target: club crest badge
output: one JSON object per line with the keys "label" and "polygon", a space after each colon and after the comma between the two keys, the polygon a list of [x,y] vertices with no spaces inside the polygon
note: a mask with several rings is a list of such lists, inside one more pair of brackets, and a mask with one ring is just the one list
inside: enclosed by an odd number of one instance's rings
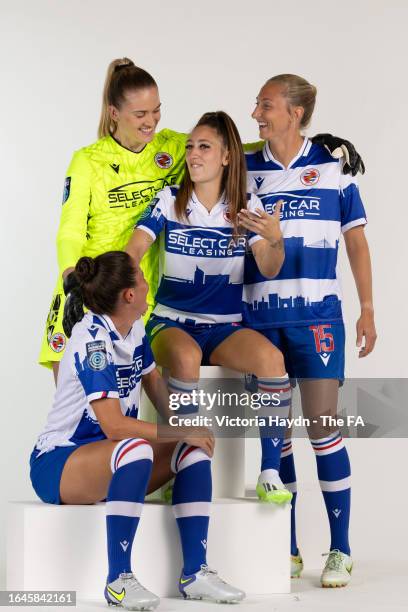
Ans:
{"label": "club crest badge", "polygon": [[66,345],[66,338],[64,334],[60,333],[57,333],[53,335],[52,336],[49,343],[50,348],[55,352],[58,353],[63,351]]}
{"label": "club crest badge", "polygon": [[173,160],[172,156],[168,153],[164,152],[160,152],[155,155],[154,160],[157,166],[162,169],[166,169],[170,168],[173,164]]}
{"label": "club crest badge", "polygon": [[306,186],[310,186],[314,185],[318,182],[320,178],[320,174],[318,170],[315,168],[309,168],[305,170],[304,170],[300,176],[300,179],[302,183]]}

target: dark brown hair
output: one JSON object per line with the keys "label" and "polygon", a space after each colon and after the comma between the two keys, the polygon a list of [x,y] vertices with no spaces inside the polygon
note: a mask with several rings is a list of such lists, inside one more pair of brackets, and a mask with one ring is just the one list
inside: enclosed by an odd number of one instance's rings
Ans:
{"label": "dark brown hair", "polygon": [[108,68],[104,86],[102,108],[98,131],[98,137],[101,138],[113,133],[116,128],[115,122],[111,119],[109,111],[109,106],[114,106],[119,109],[123,102],[127,91],[132,90],[137,90],[152,87],[157,87],[155,80],[148,72],[141,68],[136,66],[131,59],[126,58],[116,59],[111,62]]}
{"label": "dark brown hair", "polygon": [[135,267],[129,254],[121,251],[111,251],[101,254],[95,258],[87,257],[81,257],[78,261],[75,267],[75,275],[79,284],[85,306],[97,314],[113,314],[115,310],[119,295],[122,290],[136,286],[136,281],[135,277],[136,273]]}
{"label": "dark brown hair", "polygon": [[[194,129],[200,126],[207,126],[214,129],[223,142],[223,146],[228,152],[228,165],[224,167],[221,185],[220,196],[224,191],[229,207],[229,218],[234,227],[234,237],[238,234],[237,214],[241,209],[246,208],[247,202],[247,169],[240,136],[237,127],[229,115],[222,111],[205,113],[199,120]],[[193,191],[194,185],[191,179],[186,164],[184,177],[181,183],[175,202],[175,209],[177,217],[181,220],[187,220],[186,208]]]}
{"label": "dark brown hair", "polygon": [[309,125],[315,106],[317,91],[316,87],[300,76],[292,74],[281,74],[268,79],[265,85],[272,83],[280,83],[283,87],[283,95],[287,100],[289,106],[300,106],[305,110],[301,120],[300,125],[301,128],[305,128]]}

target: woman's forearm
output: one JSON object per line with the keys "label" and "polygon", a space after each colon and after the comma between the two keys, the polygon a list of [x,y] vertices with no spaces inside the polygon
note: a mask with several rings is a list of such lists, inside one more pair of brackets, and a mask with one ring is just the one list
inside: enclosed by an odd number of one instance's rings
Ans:
{"label": "woman's forearm", "polygon": [[283,264],[285,257],[283,237],[274,241],[261,240],[256,243],[256,248],[253,249],[257,265],[262,275],[268,278],[272,278],[278,274]]}
{"label": "woman's forearm", "polygon": [[360,303],[361,310],[373,310],[372,278],[371,259],[368,244],[362,227],[354,228],[345,234],[346,247],[351,269],[354,277]]}
{"label": "woman's forearm", "polygon": [[156,368],[152,372],[142,377],[142,383],[147,395],[165,422],[167,422],[169,418],[173,413],[169,408],[169,395],[166,383]]}
{"label": "woman's forearm", "polygon": [[129,241],[125,250],[135,261],[138,266],[143,256],[153,242],[152,237],[144,231],[139,229],[135,229]]}

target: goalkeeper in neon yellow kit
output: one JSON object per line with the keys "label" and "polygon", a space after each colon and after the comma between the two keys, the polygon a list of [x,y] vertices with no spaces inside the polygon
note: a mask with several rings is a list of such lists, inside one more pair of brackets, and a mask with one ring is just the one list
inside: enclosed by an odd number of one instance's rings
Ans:
{"label": "goalkeeper in neon yellow kit", "polygon": [[[160,117],[160,101],[157,86],[152,76],[126,59],[111,62],[105,84],[103,108],[99,131],[100,139],[95,143],[76,152],[73,157],[65,180],[62,212],[57,238],[58,261],[60,273],[48,317],[40,355],[40,363],[56,370],[65,348],[66,338],[62,325],[65,296],[62,282],[70,273],[81,256],[96,256],[103,252],[124,249],[135,225],[157,192],[166,186],[179,183],[183,173],[186,135],[165,129],[156,134],[155,129]],[[154,303],[158,272],[157,249],[142,260],[141,267],[149,286],[148,303],[150,312]]]}

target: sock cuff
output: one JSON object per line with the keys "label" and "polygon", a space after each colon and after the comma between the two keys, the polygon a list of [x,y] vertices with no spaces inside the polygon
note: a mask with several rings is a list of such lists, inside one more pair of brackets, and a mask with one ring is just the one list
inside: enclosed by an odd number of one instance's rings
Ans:
{"label": "sock cuff", "polygon": [[285,440],[282,446],[281,453],[281,458],[287,457],[292,454],[293,454],[292,441],[291,439],[287,439],[289,440]]}
{"label": "sock cuff", "polygon": [[174,449],[171,461],[171,469],[175,474],[188,467],[198,462],[207,460],[210,461],[210,457],[200,448],[188,444],[184,442],[179,442]]}
{"label": "sock cuff", "polygon": [[112,453],[110,465],[112,473],[114,473],[121,467],[129,463],[141,460],[149,460],[153,463],[153,450],[148,441],[138,438],[132,438],[130,439],[122,440],[116,445]]}
{"label": "sock cuff", "polygon": [[285,377],[273,378],[258,378],[258,386],[257,390],[259,394],[264,395],[268,394],[272,396],[279,393],[280,403],[281,407],[289,407],[291,399],[291,387],[289,379],[286,374]]}
{"label": "sock cuff", "polygon": [[338,451],[344,447],[344,442],[340,431],[336,431],[329,436],[319,439],[311,439],[310,442],[317,456],[321,456],[333,453]]}
{"label": "sock cuff", "polygon": [[176,378],[169,376],[167,383],[169,392],[174,393],[189,393],[194,390],[198,390],[198,381],[183,381]]}

